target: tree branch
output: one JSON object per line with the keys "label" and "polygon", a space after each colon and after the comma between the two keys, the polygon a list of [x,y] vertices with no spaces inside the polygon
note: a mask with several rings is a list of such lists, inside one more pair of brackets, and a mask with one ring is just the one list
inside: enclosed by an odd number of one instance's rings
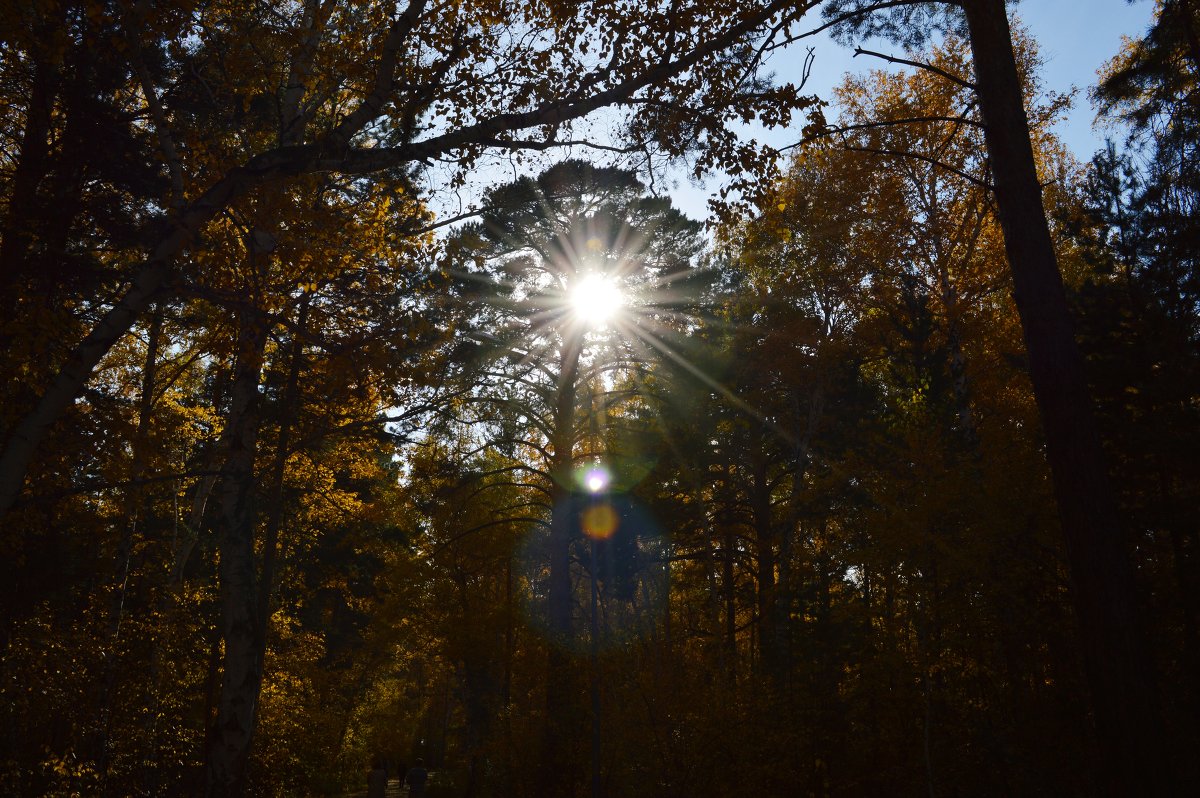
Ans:
{"label": "tree branch", "polygon": [[[174,141],[167,118],[150,74],[142,57],[142,48],[139,40],[132,34],[124,37],[131,53],[130,64],[141,88],[154,125],[155,134],[167,165],[171,188],[170,206],[173,211],[178,211],[185,204],[185,189],[181,162]],[[142,16],[148,9],[148,3],[143,2],[136,8],[137,16]]]}
{"label": "tree branch", "polygon": [[410,0],[404,11],[392,24],[383,45],[372,91],[330,134],[329,142],[334,145],[346,146],[353,135],[363,128],[370,120],[378,116],[390,98],[394,84],[400,47],[415,28],[426,5],[426,0]]}
{"label": "tree branch", "polygon": [[991,187],[989,183],[938,160],[918,153],[865,147],[856,147],[843,142],[843,148],[848,151],[868,153],[915,159],[934,165],[960,177],[979,187],[990,191]]}
{"label": "tree branch", "polygon": [[853,131],[875,129],[911,124],[934,122],[950,122],[959,125],[970,125],[983,129],[983,124],[968,117],[954,116],[929,115],[892,120],[854,124],[827,128],[792,144],[781,147],[777,151],[781,153],[810,143],[829,136],[842,134]]}
{"label": "tree branch", "polygon": [[222,471],[218,470],[200,470],[158,475],[150,477],[144,477],[116,482],[91,481],[82,485],[72,488],[41,495],[35,494],[18,502],[15,506],[35,505],[53,502],[69,496],[90,493],[97,493],[129,487],[134,487],[195,477],[220,475]]}
{"label": "tree branch", "polygon": [[968,81],[938,67],[925,63],[901,58],[874,51],[864,49],[856,46],[854,57],[863,54],[876,57],[892,63],[910,66],[926,70],[945,78],[962,87],[973,91],[977,88],[974,83]]}

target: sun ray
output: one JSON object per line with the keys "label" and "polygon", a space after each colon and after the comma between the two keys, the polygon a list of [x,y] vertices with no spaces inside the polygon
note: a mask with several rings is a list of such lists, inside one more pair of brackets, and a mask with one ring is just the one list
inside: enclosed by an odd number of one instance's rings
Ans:
{"label": "sun ray", "polygon": [[735,406],[766,425],[787,442],[795,443],[794,435],[770,419],[763,413],[738,395],[732,390],[707,374],[698,366],[655,335],[639,328],[635,325],[622,325],[622,331],[629,330],[642,341],[682,367],[706,385],[718,392]]}

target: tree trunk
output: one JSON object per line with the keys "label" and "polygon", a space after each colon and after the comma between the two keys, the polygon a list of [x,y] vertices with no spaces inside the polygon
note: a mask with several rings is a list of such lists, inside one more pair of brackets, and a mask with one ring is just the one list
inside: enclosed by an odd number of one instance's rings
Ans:
{"label": "tree trunk", "polygon": [[153,395],[157,376],[156,367],[163,321],[163,311],[160,307],[151,320],[143,369],[139,402],[138,421],[132,442],[133,456],[129,474],[130,486],[126,499],[125,522],[118,546],[116,562],[116,581],[114,585],[109,624],[109,635],[100,709],[100,736],[95,757],[102,780],[102,793],[107,794],[106,774],[108,763],[113,692],[118,674],[120,636],[124,618],[134,545],[138,535],[138,523],[146,511],[145,490],[139,483],[146,469],[148,440],[153,408]]}
{"label": "tree trunk", "polygon": [[[1190,511],[1181,511],[1171,486],[1171,480],[1162,456],[1156,456],[1159,492],[1171,545],[1184,636],[1183,657],[1185,672],[1200,673],[1200,577],[1196,554],[1200,550]],[[1190,714],[1193,723],[1200,719],[1197,712],[1200,707],[1200,696],[1194,683],[1188,686],[1186,711]]]}
{"label": "tree trunk", "polygon": [[210,798],[239,798],[245,793],[247,765],[261,680],[261,636],[254,550],[255,515],[254,504],[254,465],[259,427],[258,391],[267,332],[266,323],[251,310],[239,323],[238,355],[227,423],[229,431],[226,459],[220,483],[221,521],[219,534],[221,629],[224,646],[222,686],[217,721],[209,742],[207,769],[207,791]]}
{"label": "tree trunk", "polygon": [[778,655],[775,623],[776,581],[776,537],[773,523],[765,439],[760,441],[752,454],[752,483],[751,508],[758,553],[757,595],[759,630],[759,658],[764,672],[771,677],[777,676]]}
{"label": "tree trunk", "polygon": [[553,477],[548,586],[548,622],[550,637],[547,659],[546,688],[546,724],[544,730],[540,775],[542,793],[547,796],[570,795],[578,778],[577,756],[571,743],[576,737],[576,712],[579,696],[572,670],[572,659],[569,648],[573,639],[572,616],[572,590],[570,572],[570,549],[572,538],[572,482],[574,461],[576,387],[582,343],[582,331],[566,331],[563,336],[553,430],[551,473]]}
{"label": "tree trunk", "polygon": [[1195,21],[1196,15],[1192,5],[1192,0],[1179,0],[1173,3],[1168,0],[1164,5],[1164,11],[1163,16],[1174,16],[1184,32],[1184,36],[1187,46],[1188,55],[1192,63],[1193,68],[1200,74],[1200,33],[1198,33]]}
{"label": "tree trunk", "polygon": [[154,247],[149,258],[133,271],[127,291],[102,317],[71,353],[33,408],[13,425],[0,457],[0,520],[11,509],[20,495],[28,468],[36,450],[51,426],[82,392],[101,360],[130,329],[156,298],[169,289],[175,259],[213,217],[250,189],[280,177],[311,171],[316,149],[309,147],[301,155],[285,150],[255,156],[243,166],[232,169],[220,180],[183,210]]}
{"label": "tree trunk", "polygon": [[790,678],[792,670],[792,611],[796,600],[795,577],[792,567],[792,561],[801,539],[802,508],[812,444],[824,412],[825,390],[825,377],[817,376],[808,397],[807,413],[802,408],[798,391],[792,395],[794,424],[797,435],[791,454],[793,470],[789,494],[788,513],[780,535],[779,577],[776,594],[775,610],[776,618],[775,626],[776,644],[780,658],[779,669],[785,685]]}
{"label": "tree trunk", "polygon": [[506,560],[505,568],[504,619],[505,617],[504,658],[504,667],[501,694],[501,703],[505,713],[506,725],[510,726],[511,692],[513,678],[515,633],[514,625],[515,621],[513,595],[513,563],[511,553]]}
{"label": "tree trunk", "polygon": [[723,528],[722,551],[722,585],[725,603],[724,657],[731,694],[736,689],[737,679],[737,659],[735,569],[734,551],[736,539],[733,526],[727,518]]}
{"label": "tree trunk", "polygon": [[[171,558],[172,570],[170,584],[174,608],[178,609],[186,579],[189,562],[200,541],[200,533],[207,513],[209,501],[218,481],[218,476],[215,472],[221,467],[223,454],[226,450],[226,442],[231,431],[226,425],[215,445],[206,446],[200,459],[205,473],[197,482],[192,496],[188,520],[180,523],[184,530],[184,536],[181,540],[177,533],[172,536]],[[223,406],[226,394],[231,388],[235,363],[221,365],[213,381],[214,385],[208,405],[218,409]]]}
{"label": "tree trunk", "polygon": [[287,460],[290,453],[293,422],[299,406],[299,377],[303,356],[302,337],[306,330],[310,295],[306,294],[301,300],[289,354],[289,371],[287,381],[278,407],[279,430],[275,454],[271,469],[267,516],[263,533],[263,550],[256,613],[259,632],[256,642],[254,671],[258,681],[253,691],[256,697],[260,692],[265,671],[265,659],[270,627],[274,577],[279,546],[279,536],[284,514],[283,487]]}
{"label": "tree trunk", "polygon": [[1160,713],[1138,621],[1131,569],[1124,547],[1079,353],[1041,197],[1004,0],[963,0],[975,66],[979,104],[984,119],[996,201],[1029,358],[1032,381],[1043,424],[1047,451],[1071,572],[1088,678],[1092,693],[1104,780],[1111,795],[1161,794],[1169,781]]}
{"label": "tree trunk", "polygon": [[923,193],[922,202],[930,230],[933,248],[931,265],[935,281],[935,286],[945,317],[945,329],[949,359],[949,368],[958,424],[958,432],[966,449],[977,453],[979,441],[972,405],[961,326],[963,315],[953,266],[961,267],[958,271],[964,271],[974,255],[983,224],[986,207],[981,199],[972,230],[968,232],[960,258],[953,259],[954,242],[945,240],[938,191],[937,172],[930,169],[928,186]]}
{"label": "tree trunk", "polygon": [[41,209],[38,197],[39,188],[49,168],[50,139],[54,93],[53,85],[57,78],[57,68],[44,59],[39,59],[34,66],[20,149],[20,155],[12,172],[9,205],[0,236],[0,308],[10,320],[18,311],[18,299],[21,293],[20,283],[27,273],[27,254],[36,236],[37,214]]}
{"label": "tree trunk", "polygon": [[[299,378],[304,353],[302,339],[306,330],[310,295],[306,294],[301,301],[289,354],[289,371],[287,381],[278,407],[279,430],[275,454],[271,469],[268,511],[263,537],[263,555],[258,615],[264,631],[269,628],[275,567],[279,554],[279,537],[284,515],[284,502],[283,489],[287,461],[291,451],[292,430],[299,407]],[[265,654],[266,634],[262,641]]]}

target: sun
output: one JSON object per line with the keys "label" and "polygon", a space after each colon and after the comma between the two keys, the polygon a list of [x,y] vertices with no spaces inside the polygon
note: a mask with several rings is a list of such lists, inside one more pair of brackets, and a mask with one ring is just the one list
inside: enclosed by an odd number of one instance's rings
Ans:
{"label": "sun", "polygon": [[611,478],[607,470],[601,467],[594,467],[587,472],[584,476],[584,483],[588,491],[593,494],[602,493],[608,486]]}
{"label": "sun", "polygon": [[617,284],[609,278],[598,274],[590,274],[585,276],[575,285],[570,294],[570,304],[577,318],[589,327],[602,327],[614,318],[625,304],[625,298]]}

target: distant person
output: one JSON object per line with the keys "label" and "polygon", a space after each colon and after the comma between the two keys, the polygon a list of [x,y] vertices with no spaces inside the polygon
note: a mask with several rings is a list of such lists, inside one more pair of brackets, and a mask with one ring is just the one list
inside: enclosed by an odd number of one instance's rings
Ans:
{"label": "distant person", "polygon": [[409,769],[405,780],[409,787],[409,795],[414,798],[417,798],[425,795],[425,787],[428,777],[428,773],[423,766],[423,761],[419,758],[413,767]]}
{"label": "distant person", "polygon": [[387,771],[381,759],[376,757],[373,763],[368,779],[367,798],[385,798],[387,789]]}

